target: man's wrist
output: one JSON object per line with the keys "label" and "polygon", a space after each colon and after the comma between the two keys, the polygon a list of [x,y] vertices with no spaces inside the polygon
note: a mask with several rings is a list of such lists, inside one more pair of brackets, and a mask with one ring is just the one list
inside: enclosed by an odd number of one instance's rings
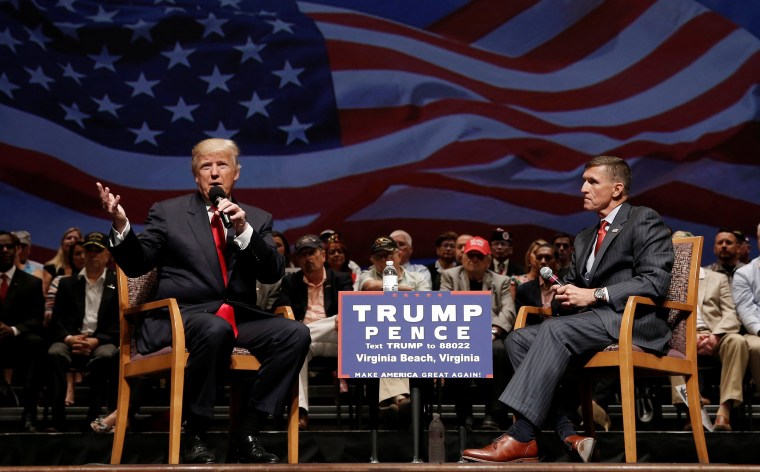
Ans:
{"label": "man's wrist", "polygon": [[602,304],[606,304],[607,302],[607,297],[606,290],[603,286],[602,288],[598,288],[594,290],[594,298],[597,304],[601,305]]}

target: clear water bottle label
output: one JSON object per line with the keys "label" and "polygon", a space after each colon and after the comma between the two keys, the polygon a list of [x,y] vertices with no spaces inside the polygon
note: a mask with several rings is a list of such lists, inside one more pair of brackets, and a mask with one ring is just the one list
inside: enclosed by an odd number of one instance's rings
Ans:
{"label": "clear water bottle label", "polygon": [[398,275],[383,275],[383,291],[398,291]]}

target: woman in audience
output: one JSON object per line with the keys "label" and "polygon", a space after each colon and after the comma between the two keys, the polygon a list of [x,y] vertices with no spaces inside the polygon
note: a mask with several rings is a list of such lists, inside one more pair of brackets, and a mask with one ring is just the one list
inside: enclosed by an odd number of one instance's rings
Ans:
{"label": "woman in audience", "polygon": [[286,261],[286,268],[295,268],[296,266],[292,261],[290,245],[282,232],[276,231],[272,231],[272,237],[277,247],[277,251],[285,257]]}
{"label": "woman in audience", "polygon": [[76,227],[71,227],[64,232],[59,249],[54,257],[45,263],[41,274],[34,274],[41,277],[43,281],[43,295],[47,295],[51,283],[54,278],[59,275],[71,275],[71,266],[69,265],[68,256],[71,246],[77,241],[83,241],[83,236],[81,230]]}
{"label": "woman in audience", "polygon": [[538,276],[538,272],[535,254],[539,247],[547,243],[547,241],[543,239],[535,239],[530,245],[525,254],[525,267],[529,271],[522,275],[515,275],[511,277],[511,285],[510,290],[514,301],[516,298],[517,286],[528,281],[535,280]]}
{"label": "woman in audience", "polygon": [[347,250],[344,244],[340,239],[340,236],[336,233],[329,237],[326,244],[326,253],[327,257],[325,263],[325,267],[332,269],[333,271],[351,274],[352,278],[352,283],[356,281],[357,274],[353,272],[349,264],[349,258]]}

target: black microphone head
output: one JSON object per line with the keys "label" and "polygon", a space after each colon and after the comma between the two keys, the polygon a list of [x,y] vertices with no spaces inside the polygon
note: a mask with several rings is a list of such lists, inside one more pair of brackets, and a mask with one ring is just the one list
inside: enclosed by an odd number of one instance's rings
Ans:
{"label": "black microphone head", "polygon": [[214,186],[209,189],[208,196],[210,201],[216,206],[220,199],[226,198],[226,195],[223,189],[219,186]]}
{"label": "black microphone head", "polygon": [[553,272],[551,268],[547,267],[544,267],[540,269],[540,275],[543,279],[550,282],[553,275]]}

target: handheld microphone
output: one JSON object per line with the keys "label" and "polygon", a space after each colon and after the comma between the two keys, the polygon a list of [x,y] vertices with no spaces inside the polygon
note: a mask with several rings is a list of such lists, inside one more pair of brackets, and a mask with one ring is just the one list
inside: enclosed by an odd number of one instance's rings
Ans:
{"label": "handheld microphone", "polygon": [[[217,207],[220,200],[226,197],[224,190],[218,186],[212,186],[208,193],[208,196],[213,205]],[[219,211],[220,217],[226,229],[232,227],[232,223],[229,217],[225,212]]]}
{"label": "handheld microphone", "polygon": [[553,285],[558,285],[563,286],[559,279],[553,272],[551,268],[547,267],[540,268],[540,276],[547,282]]}

